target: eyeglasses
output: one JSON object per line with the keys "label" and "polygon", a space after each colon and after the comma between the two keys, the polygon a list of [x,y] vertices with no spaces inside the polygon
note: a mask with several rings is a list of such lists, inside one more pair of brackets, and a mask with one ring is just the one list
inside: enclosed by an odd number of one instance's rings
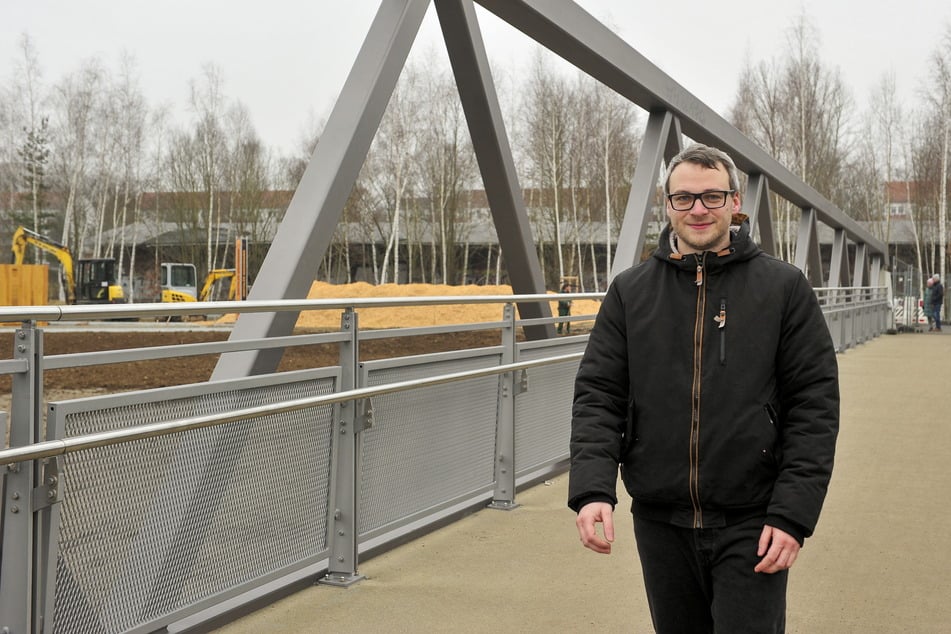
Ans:
{"label": "eyeglasses", "polygon": [[725,206],[729,195],[735,193],[735,190],[726,190],[724,191],[706,191],[699,194],[680,192],[667,195],[669,201],[672,208],[676,211],[688,211],[692,209],[697,199],[699,199],[704,207],[709,210],[719,209]]}

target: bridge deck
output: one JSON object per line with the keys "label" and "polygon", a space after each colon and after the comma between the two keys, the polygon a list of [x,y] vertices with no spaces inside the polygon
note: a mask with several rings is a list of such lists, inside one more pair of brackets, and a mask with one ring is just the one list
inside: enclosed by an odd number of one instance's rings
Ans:
{"label": "bridge deck", "polygon": [[[788,624],[789,632],[945,632],[951,622],[951,560],[946,541],[951,531],[951,467],[951,423],[949,393],[951,369],[951,337],[924,333],[884,336],[839,356],[843,406],[836,472],[815,537],[809,539],[790,577]],[[347,589],[322,586],[308,588],[217,630],[229,634],[269,631],[458,632],[518,631],[527,632],[573,631],[593,627],[605,632],[650,632],[651,628],[628,513],[621,507],[614,555],[600,557],[580,547],[570,511],[564,507],[567,475],[519,493],[520,508],[510,512],[486,510],[360,564],[367,579]]]}

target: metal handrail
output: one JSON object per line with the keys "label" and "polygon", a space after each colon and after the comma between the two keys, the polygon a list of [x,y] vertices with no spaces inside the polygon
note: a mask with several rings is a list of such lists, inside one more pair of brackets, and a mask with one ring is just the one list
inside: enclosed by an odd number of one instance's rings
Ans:
{"label": "metal handrail", "polygon": [[222,414],[212,414],[79,436],[58,440],[45,441],[11,449],[0,450],[0,466],[51,457],[93,448],[123,443],[250,419],[325,405],[352,401],[474,378],[504,374],[525,369],[580,359],[583,353],[568,354],[474,370],[451,373],[435,377],[396,382],[377,386],[362,388],[326,395],[296,399],[275,404],[245,408]]}
{"label": "metal handrail", "polygon": [[212,314],[241,313],[294,312],[337,309],[380,308],[428,305],[547,302],[563,299],[600,299],[604,297],[604,292],[593,293],[446,296],[309,299],[293,300],[256,300],[173,303],[152,303],[112,305],[67,305],[12,307],[0,307],[0,322],[35,321],[93,320],[135,318],[178,317]]}
{"label": "metal handrail", "polygon": [[888,305],[888,287],[822,287],[814,289],[821,306],[825,308],[833,308],[842,306],[855,307],[859,305]]}

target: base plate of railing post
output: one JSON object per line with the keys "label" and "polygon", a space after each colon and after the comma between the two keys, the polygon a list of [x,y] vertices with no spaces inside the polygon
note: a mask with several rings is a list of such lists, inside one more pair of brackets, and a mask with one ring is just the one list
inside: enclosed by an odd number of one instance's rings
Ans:
{"label": "base plate of railing post", "polygon": [[365,575],[357,574],[329,573],[317,580],[317,584],[324,585],[328,585],[338,587],[348,587],[366,578]]}
{"label": "base plate of railing post", "polygon": [[519,507],[521,505],[513,501],[493,500],[486,508],[497,510],[513,510]]}

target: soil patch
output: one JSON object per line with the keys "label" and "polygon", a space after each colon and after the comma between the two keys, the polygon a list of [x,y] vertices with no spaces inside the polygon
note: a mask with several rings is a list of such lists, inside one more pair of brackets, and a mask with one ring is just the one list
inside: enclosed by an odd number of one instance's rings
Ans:
{"label": "soil patch", "polygon": [[[99,392],[125,391],[199,382],[209,380],[219,354],[95,366],[91,367],[49,370],[44,373],[45,390],[93,390]],[[80,333],[47,331],[44,335],[44,351],[46,356],[95,351],[127,349],[211,342],[227,340],[229,333],[213,331],[159,332],[84,332]],[[361,358],[367,360],[495,345],[499,345],[499,331],[481,331],[376,340],[361,342]],[[338,361],[337,344],[320,344],[286,348],[278,371],[284,371],[336,365]],[[12,358],[13,335],[0,336],[0,359]],[[11,379],[9,375],[0,376],[0,393],[11,391]]]}
{"label": "soil patch", "polygon": [[[363,308],[359,310],[360,328],[370,328],[422,327],[447,324],[498,321],[502,318],[504,303],[486,303],[431,306],[417,306],[374,308]],[[507,285],[491,286],[475,285],[393,284],[373,285],[363,282],[348,284],[331,284],[314,281],[307,299],[374,298],[448,296],[512,295],[512,287]],[[340,310],[330,310],[302,312],[296,327],[308,329],[315,328],[338,329],[340,321]],[[600,301],[586,299],[572,301],[572,315],[592,315],[597,313],[600,307]],[[225,315],[218,323],[233,323],[236,315]],[[557,314],[557,301],[551,301],[550,306],[552,316]],[[583,322],[571,327],[584,327]]]}

